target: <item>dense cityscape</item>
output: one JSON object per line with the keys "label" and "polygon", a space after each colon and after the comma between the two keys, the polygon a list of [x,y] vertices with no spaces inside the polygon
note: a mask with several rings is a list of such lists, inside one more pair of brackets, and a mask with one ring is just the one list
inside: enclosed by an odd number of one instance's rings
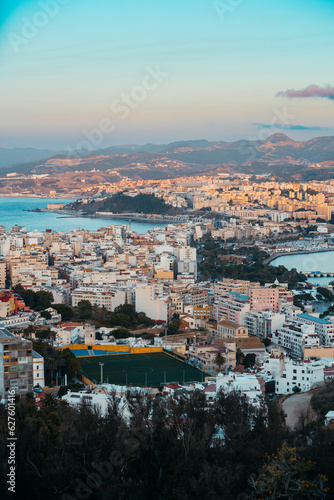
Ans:
{"label": "dense cityscape", "polygon": [[86,0],[0,0],[0,500],[334,500],[334,87],[332,70],[334,2],[241,0],[100,1]]}
{"label": "dense cityscape", "polygon": [[[80,418],[83,411],[95,411],[102,423],[117,415],[132,437],[137,424],[154,429],[159,412],[177,404],[182,423],[164,421],[165,433],[176,432],[182,442],[187,433],[197,432],[205,425],[208,443],[219,453],[227,452],[226,419],[217,416],[225,405],[237,405],[240,418],[247,418],[251,433],[253,418],[265,419],[261,425],[270,430],[269,419],[279,419],[280,436],[268,445],[267,453],[286,440],[286,432],[294,442],[301,439],[301,432],[321,432],[314,424],[330,425],[334,408],[322,393],[333,390],[331,381],[334,376],[334,267],[322,269],[321,251],[325,256],[334,249],[334,227],[331,223],[334,194],[334,182],[282,183],[223,174],[217,177],[180,178],[167,181],[122,182],[85,190],[75,203],[65,204],[61,199],[46,203],[41,214],[57,213],[63,217],[100,217],[101,228],[94,230],[75,229],[71,231],[33,230],[17,225],[8,230],[2,225],[0,238],[1,392],[5,405],[14,390],[23,407],[34,400],[36,417],[51,414],[62,413],[65,403]],[[239,479],[229,486],[231,497],[243,494],[250,498],[259,491],[253,479],[254,470],[247,460]],[[70,498],[66,494],[79,492],[75,479],[63,476],[65,496],[56,488],[52,491],[43,478],[44,498]],[[298,258],[318,256],[314,269],[286,268],[280,262],[284,255],[294,255]],[[139,233],[130,229],[136,217],[152,222],[148,232]],[[313,489],[325,498],[330,477],[313,483]],[[281,450],[282,459],[292,461],[297,448],[285,444]],[[203,416],[186,416],[195,402]],[[117,476],[129,499],[136,480],[130,487]],[[129,223],[107,222],[118,214]],[[28,461],[21,476],[22,488],[30,466]],[[150,211],[154,198],[159,201],[156,215]],[[58,414],[56,427],[69,417]],[[90,493],[104,499],[100,487]],[[168,207],[183,211],[171,216]],[[304,488],[307,472],[297,487]],[[308,396],[298,400],[298,393]]]}

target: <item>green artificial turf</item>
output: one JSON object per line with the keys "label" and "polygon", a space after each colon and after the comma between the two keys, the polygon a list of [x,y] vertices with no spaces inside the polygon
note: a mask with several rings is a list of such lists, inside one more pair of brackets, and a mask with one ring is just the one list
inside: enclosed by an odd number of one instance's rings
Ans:
{"label": "green artificial turf", "polygon": [[101,370],[99,362],[104,363],[103,370],[103,382],[107,382],[118,385],[125,385],[155,387],[160,387],[166,382],[179,382],[204,381],[204,373],[164,353],[150,353],[148,354],[132,354],[118,355],[92,356],[80,358],[80,362],[83,374],[96,383],[100,383],[100,376]]}

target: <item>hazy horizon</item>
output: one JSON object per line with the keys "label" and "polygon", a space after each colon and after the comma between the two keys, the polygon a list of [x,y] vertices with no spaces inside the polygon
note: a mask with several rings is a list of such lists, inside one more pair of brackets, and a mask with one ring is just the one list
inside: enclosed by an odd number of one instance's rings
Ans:
{"label": "hazy horizon", "polygon": [[[247,140],[261,140],[266,141],[270,136],[278,134],[282,134],[286,135],[289,139],[297,141],[304,142],[321,137],[334,137],[334,136],[325,134],[321,135],[314,135],[308,138],[300,139],[294,139],[291,134],[287,134],[283,131],[282,133],[278,131],[273,133],[268,133],[267,138],[251,139],[246,139],[241,137],[234,140],[229,141],[224,138],[220,139],[208,139],[204,137],[192,138],[179,139],[175,140],[158,142],[145,142],[137,143],[131,142],[105,145],[101,147],[97,147],[93,149],[91,151],[102,149],[122,147],[142,147],[150,145],[156,146],[160,146],[167,145],[180,142],[189,142],[208,141],[209,143],[220,142],[224,142],[229,143]],[[0,143],[0,149],[30,149],[50,151],[50,150],[56,152],[66,151],[66,146],[61,147],[57,148],[47,147],[40,147],[32,145],[28,145],[24,146],[20,145],[16,146],[7,146]],[[90,150],[86,150],[89,152]]]}
{"label": "hazy horizon", "polygon": [[95,136],[96,148],[127,144],[164,143],[198,139],[234,141],[262,139],[276,132],[281,132],[296,140],[333,135],[334,84],[330,64],[334,35],[332,27],[334,4],[330,0],[282,1],[279,5],[259,0],[248,2],[244,0],[183,0],[160,4],[151,0],[144,0],[140,3],[130,0],[115,5],[106,0],[3,0],[0,7],[0,114],[0,146],[5,147],[33,147],[41,149],[75,149],[90,136]]}

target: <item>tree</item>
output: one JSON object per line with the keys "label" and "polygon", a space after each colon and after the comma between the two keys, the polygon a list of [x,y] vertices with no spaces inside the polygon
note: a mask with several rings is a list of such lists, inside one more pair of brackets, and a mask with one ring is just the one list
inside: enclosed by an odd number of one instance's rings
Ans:
{"label": "tree", "polygon": [[46,310],[44,311],[43,311],[40,313],[42,317],[46,319],[46,320],[50,320],[52,317],[50,312]]}
{"label": "tree", "polygon": [[319,475],[315,477],[312,474],[313,463],[297,456],[296,449],[283,444],[278,453],[267,458],[267,462],[262,467],[258,476],[252,476],[249,481],[252,490],[251,499],[271,500],[279,498],[290,500],[294,498],[301,499],[323,499],[328,498],[327,477]]}
{"label": "tree", "polygon": [[52,306],[53,300],[53,293],[44,291],[34,292],[31,290],[25,290],[19,283],[14,289],[23,299],[26,305],[32,309],[36,311],[41,311],[47,309]]}
{"label": "tree", "polygon": [[318,287],[317,290],[318,294],[319,294],[330,302],[333,302],[334,298],[334,296],[332,292],[326,288],[324,287]]}
{"label": "tree", "polygon": [[264,338],[263,337],[262,342],[265,346],[266,347],[270,346],[271,342],[272,341],[268,338]]}
{"label": "tree", "polygon": [[170,335],[174,335],[178,333],[179,331],[181,320],[180,322],[179,315],[175,314],[174,313],[173,318],[168,325],[167,330],[167,334]]}
{"label": "tree", "polygon": [[221,352],[216,353],[215,362],[218,366],[219,370],[220,373],[221,369],[221,366],[223,366],[225,362],[225,358],[221,353]]}
{"label": "tree", "polygon": [[243,364],[243,361],[245,357],[244,353],[238,348],[236,352],[236,358],[237,364]]}
{"label": "tree", "polygon": [[255,364],[256,359],[256,355],[253,353],[248,353],[245,357],[243,361],[243,364],[246,369],[249,368],[253,367]]}
{"label": "tree", "polygon": [[70,307],[64,304],[54,304],[52,307],[61,315],[62,319],[62,321],[66,322],[72,320],[74,316],[74,310]]}
{"label": "tree", "polygon": [[315,411],[319,418],[323,418],[327,413],[329,411],[333,410],[334,394],[334,380],[329,380],[331,381],[326,381],[325,385],[320,388],[312,395],[311,402],[312,409]]}
{"label": "tree", "polygon": [[[70,379],[74,378],[76,374],[80,373],[81,367],[79,359],[78,359],[73,353],[70,349],[63,349],[60,353],[60,358],[63,358],[65,362],[64,363],[60,363],[60,375],[64,375],[67,374],[69,378]],[[62,366],[64,367],[62,370]]]}
{"label": "tree", "polygon": [[112,331],[112,335],[117,339],[128,338],[132,336],[128,329],[127,329],[123,327],[119,327],[121,328],[117,328]]}
{"label": "tree", "polygon": [[80,319],[90,319],[92,315],[92,304],[87,300],[83,300],[79,302],[77,306],[77,311]]}
{"label": "tree", "polygon": [[75,373],[80,373],[81,366],[79,361],[70,349],[57,350],[47,343],[40,340],[33,341],[34,349],[35,350],[44,357],[45,363],[45,379],[46,385],[54,386],[57,383],[56,374],[61,378],[66,374],[70,380],[77,374]]}

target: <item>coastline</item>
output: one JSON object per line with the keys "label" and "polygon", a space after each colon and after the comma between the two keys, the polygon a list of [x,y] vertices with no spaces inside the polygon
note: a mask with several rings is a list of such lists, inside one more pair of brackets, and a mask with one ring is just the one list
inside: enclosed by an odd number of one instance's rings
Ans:
{"label": "coastline", "polygon": [[87,218],[107,220],[126,220],[135,222],[162,223],[186,223],[192,221],[197,222],[201,220],[196,217],[193,218],[187,215],[173,216],[154,214],[119,213],[118,214],[110,213],[106,213],[98,212],[94,214],[85,214],[74,212],[67,212],[63,210],[55,210],[41,209],[37,212],[55,213],[59,214],[63,218]]}
{"label": "coastline", "polygon": [[77,198],[69,196],[63,195],[65,196],[56,195],[52,196],[48,195],[43,196],[41,195],[37,195],[31,194],[23,195],[19,193],[13,194],[1,194],[0,192],[0,198],[13,198],[11,199],[19,198],[28,199],[32,198],[41,199],[69,199],[73,200],[77,199]]}
{"label": "coastline", "polygon": [[265,263],[268,264],[277,259],[281,257],[289,256],[294,255],[300,255],[318,253],[333,252],[334,250],[334,246],[333,248],[325,249],[304,250],[295,251],[289,252],[283,252],[275,254],[267,259],[266,259]]}

